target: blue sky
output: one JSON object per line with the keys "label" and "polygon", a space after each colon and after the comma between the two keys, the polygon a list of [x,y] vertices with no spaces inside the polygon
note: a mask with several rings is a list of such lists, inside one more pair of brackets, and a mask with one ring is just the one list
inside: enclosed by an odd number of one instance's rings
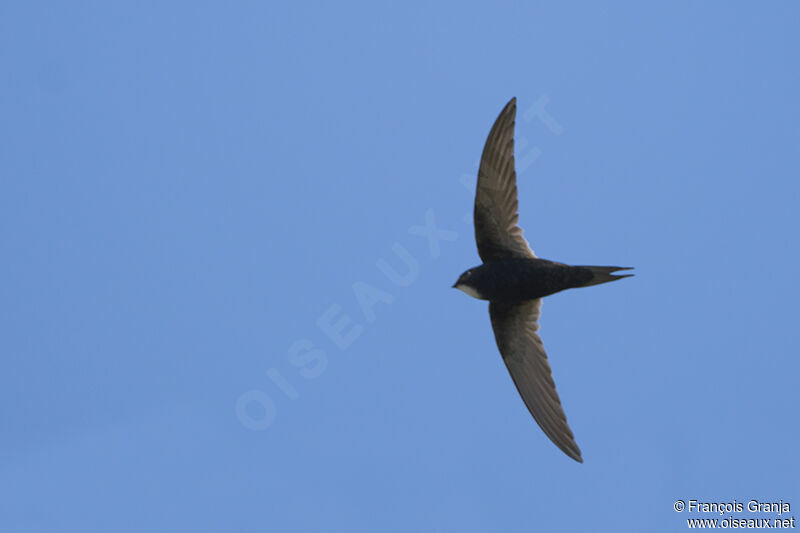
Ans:
{"label": "blue sky", "polygon": [[[790,2],[564,3],[405,3],[401,5],[251,2],[4,2],[0,7],[0,349],[4,365],[0,380],[0,520],[3,531],[684,531],[688,514],[673,511],[675,499],[788,501],[799,508],[797,224],[800,115],[798,6]],[[570,263],[634,265],[637,276],[622,282],[558,294],[544,302],[541,331],[563,403],[586,463],[577,465],[547,440],[524,408],[496,350],[485,304],[449,288],[460,272],[479,263],[469,220],[477,161],[491,123],[510,96],[518,97],[517,146],[521,224],[538,256]],[[318,324],[340,322],[342,339]],[[441,232],[433,243],[425,235],[432,224]]]}

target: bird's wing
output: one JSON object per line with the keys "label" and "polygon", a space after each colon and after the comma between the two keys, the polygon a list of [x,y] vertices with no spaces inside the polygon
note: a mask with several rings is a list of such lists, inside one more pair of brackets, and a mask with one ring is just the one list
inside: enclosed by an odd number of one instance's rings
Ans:
{"label": "bird's wing", "polygon": [[580,450],[568,425],[552,376],[546,353],[538,333],[541,298],[521,304],[509,305],[493,302],[489,306],[491,321],[497,344],[514,383],[526,406],[540,427],[553,443],[569,456],[579,462],[583,462]]}
{"label": "bird's wing", "polygon": [[522,230],[518,225],[518,208],[514,151],[514,131],[516,107],[516,98],[511,98],[496,120],[490,132],[484,147],[479,168],[474,211],[474,222],[478,251],[483,262],[516,257],[536,257],[522,234]]}

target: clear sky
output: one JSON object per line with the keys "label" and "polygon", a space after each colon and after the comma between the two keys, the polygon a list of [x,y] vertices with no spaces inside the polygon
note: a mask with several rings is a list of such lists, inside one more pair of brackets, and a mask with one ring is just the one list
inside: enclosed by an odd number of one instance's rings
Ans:
{"label": "clear sky", "polygon": [[[674,501],[788,501],[800,515],[798,244],[800,84],[800,6],[791,2],[621,2],[323,3],[265,2],[5,2],[0,3],[0,409],[0,529],[11,532],[244,531],[685,531],[688,512],[675,513]],[[518,97],[517,146],[521,224],[538,256],[568,263],[635,266],[637,277],[546,298],[541,329],[561,398],[586,464],[567,459],[538,429],[517,394],[494,344],[486,305],[450,288],[460,272],[479,263],[469,218],[478,158],[492,122],[511,96]]]}

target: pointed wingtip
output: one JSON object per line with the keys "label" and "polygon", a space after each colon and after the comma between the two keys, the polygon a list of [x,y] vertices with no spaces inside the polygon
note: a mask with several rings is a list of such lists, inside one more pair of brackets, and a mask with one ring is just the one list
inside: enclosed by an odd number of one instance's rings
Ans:
{"label": "pointed wingtip", "polygon": [[563,446],[556,443],[557,445],[566,456],[575,461],[582,464],[584,463],[580,449],[578,449],[576,444],[574,445],[574,449],[570,447]]}
{"label": "pointed wingtip", "polygon": [[559,446],[564,453],[569,457],[577,462],[582,464],[583,462],[582,454],[576,443],[575,444],[573,440],[574,449],[570,448],[562,447]]}
{"label": "pointed wingtip", "polygon": [[[492,133],[497,128],[501,128],[506,127],[510,124],[512,134],[513,136],[513,128],[515,123],[516,111],[516,97],[512,97],[500,112],[494,124],[490,133],[491,138]],[[510,142],[513,143],[513,137]]]}

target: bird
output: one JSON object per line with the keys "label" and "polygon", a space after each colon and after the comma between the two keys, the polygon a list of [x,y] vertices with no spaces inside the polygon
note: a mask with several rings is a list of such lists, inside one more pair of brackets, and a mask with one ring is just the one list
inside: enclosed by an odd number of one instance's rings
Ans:
{"label": "bird", "polygon": [[497,347],[523,402],[543,432],[565,454],[579,463],[583,462],[582,454],[569,425],[557,391],[543,343],[538,333],[542,298],[567,289],[597,285],[629,277],[634,274],[614,274],[633,268],[612,266],[573,266],[537,257],[524,237],[519,225],[518,205],[514,151],[514,136],[516,101],[515,96],[506,105],[497,118],[486,140],[479,165],[473,217],[477,250],[483,263],[462,273],[453,286],[471,297],[489,301],[489,315]]}

